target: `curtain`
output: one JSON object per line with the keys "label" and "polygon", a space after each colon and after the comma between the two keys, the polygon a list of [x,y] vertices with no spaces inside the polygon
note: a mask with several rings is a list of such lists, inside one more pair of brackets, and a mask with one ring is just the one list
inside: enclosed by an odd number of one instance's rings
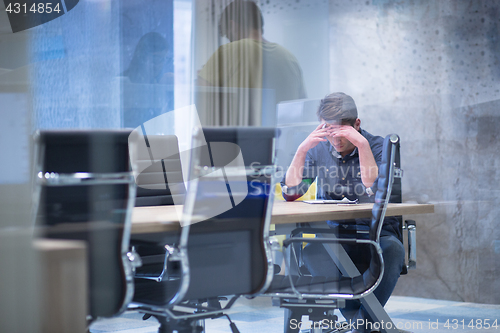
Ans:
{"label": "curtain", "polygon": [[[223,10],[233,1],[225,0],[197,0],[195,4],[194,50],[195,64],[197,76],[195,92],[195,101],[203,126],[246,126],[261,125],[262,85],[262,53],[251,40],[240,40],[231,42],[225,37],[221,36],[219,23]],[[240,35],[248,34],[244,31]]]}
{"label": "curtain", "polygon": [[195,102],[203,125],[228,126],[276,126],[276,106],[279,102],[297,99],[301,99],[306,97],[301,68],[295,56],[283,46],[265,39],[263,34],[264,28],[264,20],[258,2],[239,0],[197,0],[195,6],[194,49],[195,67],[197,74],[195,93]]}

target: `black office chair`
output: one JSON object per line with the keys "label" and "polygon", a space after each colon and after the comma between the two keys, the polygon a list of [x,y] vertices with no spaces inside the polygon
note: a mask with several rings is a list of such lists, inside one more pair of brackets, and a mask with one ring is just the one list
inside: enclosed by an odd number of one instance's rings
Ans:
{"label": "black office chair", "polygon": [[[204,329],[202,319],[221,317],[241,295],[254,296],[264,291],[271,282],[274,273],[269,245],[269,227],[273,196],[272,186],[274,181],[274,145],[275,129],[255,128],[205,128],[196,134],[191,163],[187,193],[185,201],[181,233],[177,242],[166,245],[167,254],[160,279],[150,279],[137,277],[135,281],[136,291],[131,308],[156,317],[160,323],[159,332],[199,332]],[[227,297],[228,301],[223,307],[220,302],[222,297]],[[236,332],[236,326],[231,321],[231,329]]]}
{"label": "black office chair", "polygon": [[118,315],[125,310],[133,295],[133,270],[138,261],[133,261],[134,255],[128,251],[131,223],[131,215],[135,197],[135,183],[130,169],[128,139],[130,131],[122,130],[52,130],[38,132],[35,137],[37,146],[37,162],[39,202],[36,217],[36,236],[51,238],[85,240],[87,245],[89,276],[89,300],[90,308],[88,314],[89,322],[98,318]]}
{"label": "black office chair", "polygon": [[[412,269],[416,269],[416,222],[413,220],[404,220],[403,216],[397,216],[395,217],[399,222],[399,232],[398,236],[401,242],[406,245],[407,258],[405,258],[405,263],[402,268],[402,275],[408,274],[408,270]],[[395,146],[395,158],[394,162],[395,168],[395,173],[394,182],[389,202],[394,203],[402,203],[402,173],[400,151],[400,145]],[[405,239],[404,231],[407,230],[407,236]]]}
{"label": "black office chair", "polygon": [[[129,144],[136,146],[136,152],[131,155],[131,162],[134,166],[134,174],[137,186],[135,206],[141,207],[183,204],[186,191],[184,183],[177,135],[146,135],[141,128],[136,128],[129,137]],[[164,271],[166,249],[163,242],[163,238],[157,239],[151,235],[132,235],[130,243],[132,248],[140,255],[142,265],[135,270],[135,277],[158,279]]]}
{"label": "black office chair", "polygon": [[[333,230],[313,228],[299,228],[293,231],[291,237],[283,241],[283,248],[292,252],[289,259],[285,254],[285,260],[288,270],[285,275],[277,275],[265,295],[273,297],[273,304],[281,307],[293,314],[291,318],[295,318],[299,323],[302,315],[308,315],[313,324],[313,332],[322,332],[324,320],[329,323],[329,330],[341,327],[333,324],[338,320],[332,310],[345,307],[345,300],[352,299],[359,299],[371,294],[381,281],[384,270],[382,251],[379,244],[379,240],[385,215],[386,207],[390,200],[395,179],[400,176],[400,170],[395,166],[396,156],[399,152],[399,137],[393,134],[386,137],[384,141],[382,163],[379,170],[378,187],[372,212],[372,218],[369,231],[369,239],[328,237],[328,234],[337,233]],[[300,266],[297,270],[290,270],[291,261],[298,265],[300,260],[293,245],[302,243],[363,244],[371,245],[369,251],[370,259],[369,268],[357,276],[320,277],[301,274]],[[285,324],[285,333],[299,332],[299,327],[290,322]],[[296,237],[304,233],[321,234],[321,237],[312,238]],[[348,330],[348,327],[338,329],[339,332]]]}
{"label": "black office chair", "polygon": [[137,188],[137,196],[135,204],[136,207],[182,204],[186,192],[184,183],[178,144],[178,138],[174,135],[134,135],[133,140],[143,149],[138,149],[136,154],[133,158],[137,166],[138,174],[136,178]]}

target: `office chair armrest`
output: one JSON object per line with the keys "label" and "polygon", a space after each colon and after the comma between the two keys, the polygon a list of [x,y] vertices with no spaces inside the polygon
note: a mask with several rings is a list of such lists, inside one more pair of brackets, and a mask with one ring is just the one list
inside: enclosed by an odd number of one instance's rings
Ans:
{"label": "office chair armrest", "polygon": [[416,249],[416,222],[413,220],[405,220],[404,229],[407,229],[408,243],[408,263],[407,268],[410,269],[416,269],[417,252]]}
{"label": "office chair armrest", "polygon": [[135,247],[133,245],[128,253],[126,254],[133,272],[135,273],[136,269],[137,268],[142,266],[142,260],[140,256],[136,251]]}
{"label": "office chair armrest", "polygon": [[179,251],[175,246],[165,245],[165,252],[162,269],[160,273],[152,274],[135,274],[135,278],[141,279],[152,280],[159,282],[163,281],[174,275],[173,272],[174,269],[173,264],[175,262],[180,262]]}
{"label": "office chair armrest", "polygon": [[[336,234],[338,233],[338,230],[333,229],[329,228],[324,228],[304,227],[299,227],[291,231],[290,236],[293,237],[300,233],[313,234],[321,234],[325,233]],[[351,223],[355,224],[355,221]],[[357,231],[353,231],[354,234]]]}
{"label": "office chair armrest", "polygon": [[382,251],[379,244],[373,240],[363,239],[339,238],[313,238],[297,237],[292,238],[288,238],[283,241],[283,247],[286,248],[293,243],[299,242],[316,243],[348,243],[369,244],[375,247],[378,252],[382,253]]}
{"label": "office chair armrest", "polygon": [[41,170],[38,174],[37,182],[41,185],[50,186],[64,186],[87,185],[114,184],[123,184],[134,183],[133,173],[129,172],[99,173],[85,172],[67,173],[47,172],[44,174]]}
{"label": "office chair armrest", "polygon": [[[286,249],[293,243],[301,242],[318,243],[354,243],[371,245],[375,250],[371,255],[376,257],[376,260],[372,257],[369,270],[361,274],[364,280],[371,277],[373,279],[373,283],[362,292],[358,294],[346,294],[343,295],[355,299],[372,292],[380,282],[382,278],[384,269],[383,263],[382,250],[380,246],[376,241],[365,239],[337,238],[311,238],[298,237],[294,238],[290,238],[283,241],[283,248]],[[297,289],[292,278],[292,274],[288,274],[288,277],[292,291],[300,300],[303,296]],[[372,264],[378,261],[381,267],[378,273],[372,272]],[[286,256],[285,257],[285,264],[289,272],[290,266]],[[294,251],[294,247],[290,247]],[[338,297],[342,297],[339,293]]]}
{"label": "office chair armrest", "polygon": [[[318,228],[307,226],[299,227],[291,231],[290,236],[294,238],[299,234],[338,234],[338,230],[333,229],[329,228]],[[304,262],[302,258],[302,253],[299,249],[294,249],[293,253],[295,254],[295,264],[298,268],[301,275],[310,275],[307,269],[304,265]],[[356,231],[353,231],[352,234],[356,234]],[[295,252],[299,250],[298,253]],[[310,239],[312,238],[307,238]]]}

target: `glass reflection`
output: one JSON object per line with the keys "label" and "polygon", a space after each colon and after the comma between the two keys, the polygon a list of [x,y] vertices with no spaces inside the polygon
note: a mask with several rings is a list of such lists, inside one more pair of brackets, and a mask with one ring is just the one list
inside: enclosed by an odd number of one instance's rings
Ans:
{"label": "glass reflection", "polygon": [[198,89],[198,108],[205,112],[205,124],[214,125],[257,125],[272,126],[276,124],[275,110],[278,103],[289,100],[301,99],[306,97],[302,73],[299,63],[293,54],[281,45],[266,40],[263,36],[264,21],[260,9],[254,2],[237,0],[227,5],[220,15],[218,26],[218,31],[221,37],[226,37],[230,42],[219,47],[198,73],[197,83],[201,86],[221,87],[227,89]]}

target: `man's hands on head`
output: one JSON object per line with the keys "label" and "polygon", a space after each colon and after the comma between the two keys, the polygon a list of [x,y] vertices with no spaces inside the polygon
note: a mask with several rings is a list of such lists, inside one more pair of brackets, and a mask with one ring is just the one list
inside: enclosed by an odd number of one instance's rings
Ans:
{"label": "man's hands on head", "polygon": [[350,125],[342,125],[332,124],[328,126],[328,134],[332,139],[334,146],[335,146],[336,141],[348,140],[350,143],[353,150],[355,145],[358,149],[359,161],[360,165],[361,179],[364,186],[368,188],[372,186],[378,175],[378,167],[375,160],[368,141],[358,130],[360,123],[359,118],[354,127]]}
{"label": "man's hands on head", "polygon": [[310,133],[308,137],[300,144],[297,151],[300,152],[298,151],[305,153],[316,146],[319,142],[323,142],[328,140],[324,137],[328,135],[328,129],[324,127],[324,123],[320,123],[314,131]]}
{"label": "man's hands on head", "polygon": [[327,131],[327,135],[333,138],[344,138],[350,142],[355,146],[359,148],[369,143],[366,139],[357,129],[350,125],[330,124],[325,128]]}
{"label": "man's hands on head", "polygon": [[[332,143],[337,140],[348,141],[354,146],[358,148],[361,175],[362,183],[367,187],[371,187],[376,179],[378,174],[378,167],[376,163],[368,141],[358,130],[360,125],[359,119],[357,119],[354,127],[350,125],[332,124],[321,122],[316,128],[301,144],[298,148],[293,160],[287,172],[285,182],[288,187],[296,186],[301,183],[303,168],[308,151],[316,146],[321,142],[328,140]],[[341,143],[342,149],[346,149],[346,143]]]}
{"label": "man's hands on head", "polygon": [[302,174],[305,161],[308,151],[316,146],[321,142],[327,141],[326,137],[328,134],[328,132],[324,125],[324,123],[320,123],[308,136],[299,146],[289,167],[286,174],[285,183],[288,187],[296,186],[300,184],[302,180]]}

